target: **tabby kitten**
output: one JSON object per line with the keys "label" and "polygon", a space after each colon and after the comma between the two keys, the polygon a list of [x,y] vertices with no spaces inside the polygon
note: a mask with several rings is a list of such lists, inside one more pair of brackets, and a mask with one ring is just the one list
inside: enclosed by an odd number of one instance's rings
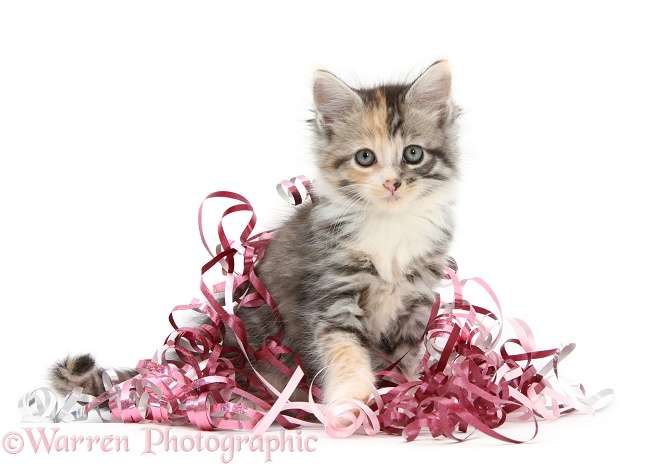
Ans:
{"label": "tabby kitten", "polygon": [[[256,271],[278,305],[283,324],[283,343],[301,357],[309,381],[324,367],[318,379],[326,404],[346,397],[366,401],[371,393],[354,371],[358,371],[375,384],[375,373],[401,358],[396,370],[409,379],[415,378],[422,348],[420,342],[426,328],[436,287],[442,276],[454,230],[454,203],[459,172],[456,123],[457,110],[451,99],[451,75],[447,61],[437,61],[411,83],[354,90],[328,71],[316,71],[313,82],[315,155],[318,172],[313,187],[315,203],[300,206],[275,233]],[[50,373],[54,386],[64,393],[77,384],[93,394],[101,393],[100,370],[89,355],[69,358],[55,365]],[[258,349],[266,336],[276,334],[280,328],[270,309],[239,309],[237,313],[246,327],[250,345]],[[283,375],[267,363],[255,363],[257,370],[279,389],[287,383]],[[225,344],[234,345],[234,336],[228,335]]]}

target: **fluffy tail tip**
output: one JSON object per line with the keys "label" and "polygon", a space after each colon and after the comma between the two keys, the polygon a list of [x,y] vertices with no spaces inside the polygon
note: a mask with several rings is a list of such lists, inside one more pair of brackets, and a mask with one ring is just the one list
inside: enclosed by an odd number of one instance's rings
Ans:
{"label": "fluffy tail tip", "polygon": [[103,392],[102,375],[102,369],[97,367],[94,357],[89,354],[80,354],[82,355],[68,356],[54,364],[51,368],[49,374],[50,381],[54,389],[59,393],[63,395],[70,393],[76,387],[82,387],[84,393],[90,394],[96,396]]}

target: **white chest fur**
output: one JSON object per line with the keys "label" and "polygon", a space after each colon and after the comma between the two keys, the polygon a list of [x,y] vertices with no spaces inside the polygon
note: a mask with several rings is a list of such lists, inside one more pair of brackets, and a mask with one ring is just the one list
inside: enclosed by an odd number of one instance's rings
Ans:
{"label": "white chest fur", "polygon": [[446,227],[441,210],[436,209],[411,209],[398,212],[394,215],[388,214],[372,213],[362,219],[363,223],[360,229],[355,242],[360,251],[368,255],[384,281],[393,284],[401,280],[413,260],[431,252],[443,236],[442,228]]}
{"label": "white chest fur", "polygon": [[377,277],[373,277],[369,284],[365,321],[368,332],[376,339],[386,332],[397,318],[410,296],[431,293],[432,289],[427,284],[409,281],[405,274],[412,272],[415,267],[415,261],[427,256],[435,251],[438,245],[446,240],[444,231],[452,231],[452,217],[448,206],[436,202],[422,202],[392,211],[379,211],[374,209],[366,212],[353,212],[346,215],[345,206],[329,204],[316,212],[324,222],[334,222],[338,219],[344,220],[341,229],[350,234],[343,244],[350,252],[350,256],[370,261],[378,272]]}
{"label": "white chest fur", "polygon": [[365,218],[355,245],[364,253],[369,256],[377,271],[380,278],[372,283],[369,290],[369,308],[366,319],[368,330],[377,340],[396,320],[399,313],[404,307],[404,302],[411,295],[432,291],[421,285],[424,290],[418,289],[421,284],[410,282],[405,275],[413,266],[414,260],[429,254],[437,247],[437,243],[445,238],[442,229],[447,227],[440,209],[413,210],[401,211],[398,216],[372,214]]}

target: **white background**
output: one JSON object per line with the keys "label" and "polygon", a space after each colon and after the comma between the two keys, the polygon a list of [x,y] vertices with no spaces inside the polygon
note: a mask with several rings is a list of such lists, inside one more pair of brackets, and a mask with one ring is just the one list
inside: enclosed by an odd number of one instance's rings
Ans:
{"label": "white background", "polygon": [[[428,438],[409,444],[396,437],[328,439],[318,430],[303,433],[320,437],[315,452],[274,457],[275,462],[331,464],[357,458],[372,462],[473,461],[483,460],[544,462],[625,459],[639,465],[656,418],[656,238],[658,90],[656,15],[642,2],[406,2],[244,2],[239,6],[225,2],[0,2],[0,155],[2,356],[0,434],[21,429],[15,403],[24,393],[44,384],[45,367],[68,353],[92,351],[103,364],[130,366],[151,355],[169,331],[167,316],[172,307],[198,295],[199,268],[207,258],[196,233],[197,206],[206,194],[221,189],[236,190],[253,201],[262,230],[275,225],[288,210],[273,190],[279,180],[300,174],[313,176],[306,119],[310,117],[312,71],[325,67],[355,85],[411,77],[438,58],[449,58],[453,65],[455,97],[463,108],[464,177],[458,239],[453,251],[463,277],[478,275],[493,285],[507,313],[524,319],[533,328],[541,349],[575,341],[578,350],[565,362],[565,373],[582,381],[590,393],[609,386],[619,394],[616,406],[593,417],[578,415],[541,425],[539,435],[527,445],[507,445],[483,436],[462,444]],[[66,435],[128,435],[138,444],[142,436],[138,426],[86,424],[60,427]],[[41,457],[47,462],[114,462],[138,458],[139,450],[124,454],[62,453]],[[262,463],[264,456],[247,452],[235,457],[233,464]],[[27,449],[11,459],[27,464],[34,455]],[[167,460],[192,461],[199,457],[181,452]],[[205,454],[205,460],[219,462],[218,455]],[[516,436],[527,437],[528,425]]]}

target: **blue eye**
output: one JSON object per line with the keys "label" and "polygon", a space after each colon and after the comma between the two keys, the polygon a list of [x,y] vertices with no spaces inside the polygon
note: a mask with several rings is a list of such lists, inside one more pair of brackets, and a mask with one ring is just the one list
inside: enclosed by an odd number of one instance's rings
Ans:
{"label": "blue eye", "polygon": [[359,150],[355,155],[355,160],[360,166],[367,167],[372,165],[376,162],[376,158],[372,151],[368,150]]}
{"label": "blue eye", "polygon": [[421,147],[415,145],[411,145],[404,149],[403,158],[404,161],[409,164],[418,164],[422,160],[424,153]]}

